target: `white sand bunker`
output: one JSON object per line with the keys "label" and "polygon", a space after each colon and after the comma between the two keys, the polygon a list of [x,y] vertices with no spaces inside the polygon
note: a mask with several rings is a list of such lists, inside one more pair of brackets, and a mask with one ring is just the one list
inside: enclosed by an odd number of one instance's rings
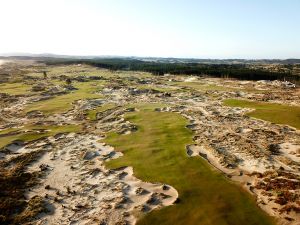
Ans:
{"label": "white sand bunker", "polygon": [[176,200],[178,196],[177,191],[169,185],[146,183],[138,179],[133,176],[133,169],[130,167],[121,168],[116,170],[108,170],[104,167],[103,162],[115,158],[119,157],[123,154],[114,151],[112,147],[97,142],[97,137],[89,135],[70,135],[66,136],[61,136],[57,139],[52,138],[50,146],[46,141],[43,147],[47,152],[39,161],[29,167],[30,171],[44,170],[45,176],[41,180],[41,185],[32,190],[28,194],[28,198],[39,194],[47,199],[49,212],[40,216],[36,223],[37,224],[135,224],[137,218],[140,214],[145,213],[157,208],[173,204]]}

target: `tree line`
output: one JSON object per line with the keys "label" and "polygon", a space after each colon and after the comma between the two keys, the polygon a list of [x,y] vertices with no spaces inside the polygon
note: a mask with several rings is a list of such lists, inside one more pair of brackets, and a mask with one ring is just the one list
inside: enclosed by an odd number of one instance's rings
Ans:
{"label": "tree line", "polygon": [[89,59],[61,59],[54,58],[52,59],[47,59],[46,62],[48,65],[69,64],[86,64],[94,66],[111,70],[119,70],[138,71],[149,72],[155,75],[173,74],[175,75],[184,74],[188,75],[205,76],[219,77],[234,78],[244,80],[285,80],[300,84],[300,76],[294,75],[290,72],[279,72],[269,71],[257,68],[250,68],[244,64],[210,64],[188,63],[181,63],[151,62],[144,61],[136,59],[124,58],[111,58]]}

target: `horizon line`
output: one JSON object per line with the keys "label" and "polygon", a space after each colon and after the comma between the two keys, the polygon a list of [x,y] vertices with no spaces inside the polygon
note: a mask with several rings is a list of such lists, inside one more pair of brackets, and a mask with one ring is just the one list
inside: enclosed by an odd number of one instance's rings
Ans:
{"label": "horizon line", "polygon": [[221,58],[201,57],[186,57],[166,56],[146,56],[126,55],[97,55],[93,54],[89,55],[79,54],[66,54],[46,53],[29,53],[18,52],[14,53],[0,53],[0,57],[55,57],[86,57],[95,57],[93,58],[99,57],[106,58],[104,57],[111,58],[145,58],[172,59],[184,59],[205,60],[245,60],[249,61],[254,60],[252,61],[267,60],[278,60],[282,61],[287,60],[300,60],[300,58],[292,58],[294,57],[288,58],[234,58],[236,57],[228,58]]}

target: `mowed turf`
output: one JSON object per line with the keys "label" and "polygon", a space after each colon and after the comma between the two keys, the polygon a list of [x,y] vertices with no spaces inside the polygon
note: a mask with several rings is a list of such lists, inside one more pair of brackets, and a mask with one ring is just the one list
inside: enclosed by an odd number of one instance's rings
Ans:
{"label": "mowed turf", "polygon": [[116,168],[124,166],[133,166],[134,172],[136,176],[144,181],[165,183],[173,186],[179,193],[179,203],[153,211],[140,219],[138,224],[147,224],[152,225],[156,224],[187,225],[262,225],[273,224],[272,219],[256,206],[254,198],[228,179],[222,174],[214,169],[205,161],[199,157],[195,157],[191,158],[187,156],[185,146],[192,143],[192,132],[185,127],[188,121],[178,114],[165,112],[155,112],[149,109],[142,109],[138,112],[128,113],[125,118],[138,126],[138,131],[128,135],[121,135],[114,133],[110,133],[105,140],[105,142],[115,147],[117,151],[121,151],[125,154],[118,159],[109,161],[106,165],[110,168]]}
{"label": "mowed turf", "polygon": [[247,115],[275,123],[280,124],[286,124],[294,127],[298,129],[300,129],[300,107],[279,104],[260,102],[255,101],[251,101],[232,99],[228,99],[224,101],[224,105],[234,107],[252,108],[256,110],[247,114]]}

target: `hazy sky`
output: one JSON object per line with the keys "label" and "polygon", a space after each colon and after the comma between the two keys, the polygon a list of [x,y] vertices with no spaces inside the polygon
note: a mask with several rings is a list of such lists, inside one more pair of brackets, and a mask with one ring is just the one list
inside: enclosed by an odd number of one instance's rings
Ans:
{"label": "hazy sky", "polygon": [[136,56],[187,57],[210,58],[300,58],[300,0],[145,0],[0,0],[0,53],[15,52],[48,53],[82,55],[113,55]]}

